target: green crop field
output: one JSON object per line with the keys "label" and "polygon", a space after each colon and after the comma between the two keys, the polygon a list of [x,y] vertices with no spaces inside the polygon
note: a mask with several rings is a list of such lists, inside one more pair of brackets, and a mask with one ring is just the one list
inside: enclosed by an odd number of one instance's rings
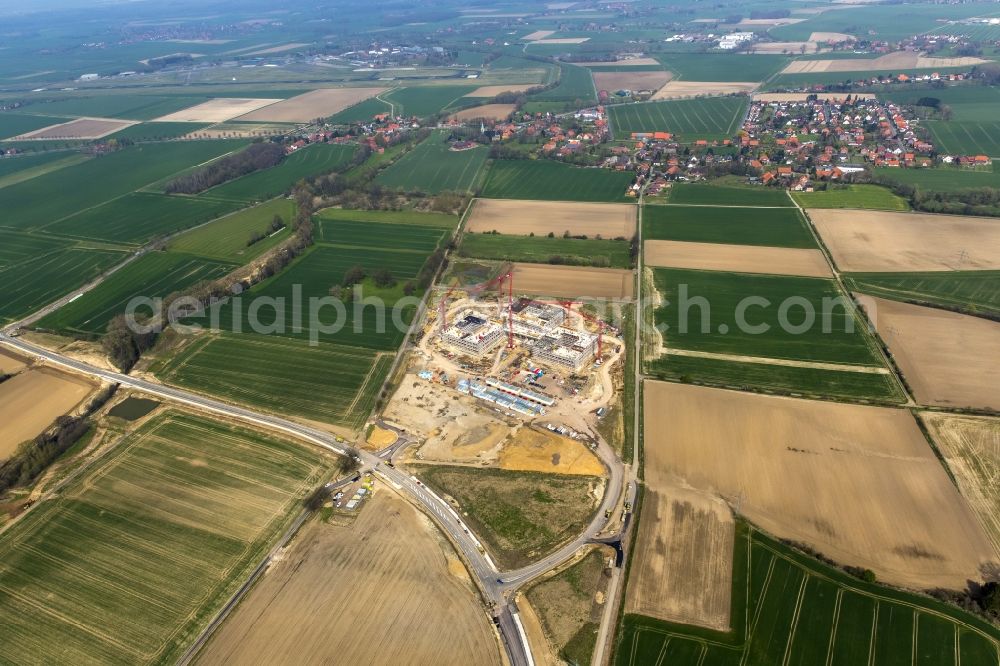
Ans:
{"label": "green crop field", "polygon": [[148,122],[133,125],[113,134],[107,138],[122,139],[129,139],[139,141],[154,141],[178,138],[209,126],[205,123],[179,122]]}
{"label": "green crop field", "polygon": [[643,207],[643,239],[651,239],[800,248],[816,248],[816,242],[799,211],[794,208],[763,208],[722,206],[718,207],[678,205],[648,205]]}
{"label": "green crop field", "polygon": [[881,168],[875,169],[875,174],[902,183],[919,186],[927,190],[933,191],[948,192],[971,188],[991,187],[1000,189],[1000,172],[992,168],[988,170],[978,169],[966,169],[955,167],[940,167],[936,168]]}
{"label": "green crop field", "polygon": [[89,157],[81,153],[60,151],[54,151],[33,155],[26,155],[16,158],[9,158],[0,160],[0,188],[2,188],[71,166],[87,161]]}
{"label": "green crop field", "polygon": [[306,494],[328,477],[333,458],[301,445],[194,416],[168,411],[127,436],[108,455],[0,537],[0,586],[1,662],[23,662],[26,654],[40,663],[174,663],[214,615],[244,581],[293,518]]}
{"label": "green crop field", "polygon": [[609,107],[610,120],[616,139],[625,139],[633,132],[645,132],[664,131],[677,135],[682,140],[730,138],[737,131],[749,104],[748,97],[728,97],[711,97],[683,100],[676,100],[616,105]]}
{"label": "green crop field", "polygon": [[0,112],[0,140],[7,139],[52,125],[65,122],[69,119],[46,116],[21,114],[6,112]]}
{"label": "green crop field", "polygon": [[1000,315],[1000,271],[961,271],[956,272],[892,273],[857,273],[844,276],[850,290],[897,300],[934,304],[978,314]]}
{"label": "green crop field", "polygon": [[[124,313],[130,300],[135,297],[162,298],[181,290],[201,280],[219,277],[231,271],[235,265],[173,252],[152,252],[144,255],[113,274],[94,289],[43,318],[37,323],[38,327],[72,335],[96,336],[103,334],[109,321],[118,314]],[[138,312],[144,314],[150,311],[145,307]]]}
{"label": "green crop field", "polygon": [[424,117],[433,115],[447,108],[469,93],[479,87],[478,85],[434,85],[402,88],[394,89],[379,96],[383,99],[394,104],[394,113],[397,115]]}
{"label": "green crop field", "polygon": [[538,236],[534,237],[476,233],[465,233],[458,252],[461,257],[509,261],[543,263],[555,263],[590,266],[606,266],[624,268],[631,267],[630,242],[604,239],[580,239]]}
{"label": "green crop field", "polygon": [[670,189],[669,203],[699,205],[724,206],[794,207],[794,203],[789,198],[784,189],[758,187],[732,187],[698,183],[696,184],[676,184]]}
{"label": "green crop field", "polygon": [[378,393],[392,364],[392,353],[323,342],[311,346],[308,341],[275,335],[233,334],[212,335],[206,334],[197,338],[157,370],[156,375],[165,382],[283,415],[293,415],[355,429],[361,426],[374,408]]}
{"label": "green crop field", "polygon": [[1000,157],[1000,121],[974,122],[948,121],[935,121],[925,122],[932,135],[939,152],[947,154],[968,155],[984,154],[993,157]]}
{"label": "green crop field", "polygon": [[190,167],[207,161],[244,146],[246,141],[223,141],[180,142],[140,145],[128,148],[0,189],[0,207],[5,213],[0,225],[21,229],[37,228],[120,197],[153,182]]}
{"label": "green crop field", "polygon": [[[279,198],[254,207],[242,210],[179,236],[170,243],[170,250],[228,261],[245,263],[286,239],[294,216],[295,204],[291,200]],[[248,247],[247,242],[252,234],[269,232],[270,225],[276,214],[287,224],[286,230],[278,232]]]}
{"label": "green crop field", "polygon": [[863,399],[898,404],[906,399],[892,375],[786,366],[772,364],[667,354],[646,362],[646,373],[661,379],[688,382],[746,390],[750,389],[788,393],[823,398]]}
{"label": "green crop field", "polygon": [[43,254],[34,255],[19,264],[0,268],[0,322],[13,321],[30,313],[86,283],[125,258],[125,253],[117,250],[88,248],[81,245],[54,249]]}
{"label": "green crop field", "polygon": [[376,115],[389,112],[391,108],[389,104],[375,98],[370,98],[337,113],[331,117],[331,122],[341,124],[369,121]]}
{"label": "green crop field", "polygon": [[880,97],[902,104],[914,104],[922,98],[935,98],[951,109],[951,121],[993,121],[996,117],[996,111],[1000,102],[1000,89],[992,86],[963,84],[961,85],[952,85],[942,88],[909,90],[895,86],[888,87],[885,93],[879,92]]}
{"label": "green crop field", "polygon": [[785,67],[790,60],[787,56],[762,54],[746,55],[739,54],[679,53],[671,53],[657,56],[658,60],[668,69],[674,72],[677,78],[690,81],[720,82],[735,81],[755,82],[765,80]]}
{"label": "green crop field", "polygon": [[563,63],[560,66],[560,75],[559,82],[554,88],[532,95],[529,101],[536,102],[573,102],[579,100],[586,104],[592,102],[596,97],[591,71],[585,67]]}
{"label": "green crop field", "polygon": [[97,94],[90,96],[78,96],[47,102],[32,104],[26,108],[33,113],[41,113],[65,116],[84,116],[114,118],[146,121],[205,102],[209,98],[202,96],[175,96],[116,93],[110,94]]}
{"label": "green crop field", "polygon": [[713,665],[717,666],[792,664],[807,666],[823,664],[834,666],[917,664],[940,665],[957,663],[996,666],[1000,660],[1000,631],[988,622],[928,597],[866,583],[799,553],[742,523],[737,526],[732,595],[732,631],[725,633],[661,621],[637,615],[625,615],[615,658],[617,666],[632,666],[659,663],[681,666]]}
{"label": "green crop field", "polygon": [[957,5],[949,8],[945,14],[932,5],[915,4],[907,7],[907,11],[899,13],[898,8],[887,5],[870,5],[853,7],[850,11],[827,11],[800,23],[775,27],[768,31],[769,35],[780,41],[794,41],[807,40],[812,32],[836,32],[852,34],[861,39],[874,39],[895,42],[940,27],[943,18],[954,20],[961,18],[982,15],[986,6],[978,3],[971,3],[966,5]]}
{"label": "green crop field", "polygon": [[281,164],[264,170],[255,172],[203,192],[198,198],[225,199],[248,203],[265,201],[288,191],[301,179],[334,171],[348,163],[356,150],[356,146],[347,144],[318,144],[300,150],[285,158]]}
{"label": "green crop field", "polygon": [[[842,303],[824,300],[841,296],[834,281],[825,279],[655,268],[653,272],[656,288],[666,304],[655,309],[654,316],[657,326],[667,325],[663,333],[667,347],[717,353],[746,355],[782,359],[877,366],[881,365],[874,341],[866,332],[864,323]],[[746,325],[740,325],[741,302],[746,310],[742,312]],[[744,301],[752,296],[756,301]]]}
{"label": "green crop field", "polygon": [[340,246],[373,246],[379,242],[375,238],[392,239],[382,244],[392,247],[393,251],[407,251],[420,252],[422,257],[430,254],[441,242],[446,232],[441,228],[410,224],[397,224],[386,222],[374,223],[361,220],[339,219],[321,219],[318,223],[317,239],[324,242],[334,243]]}
{"label": "green crop field", "polygon": [[827,190],[811,192],[793,192],[792,196],[801,207],[808,208],[848,208],[882,210],[904,211],[910,208],[905,200],[894,194],[887,188],[875,185],[857,184],[850,184],[845,186],[832,186]]}
{"label": "green crop field", "polygon": [[490,167],[482,194],[486,198],[524,199],[592,202],[610,202],[627,201],[626,192],[634,177],[629,173],[612,171],[598,168],[587,168],[575,167],[552,161],[538,160],[495,160]]}
{"label": "green crop field", "polygon": [[214,219],[239,208],[239,203],[219,200],[180,196],[173,196],[148,192],[133,192],[43,227],[46,232],[77,238],[92,239],[134,244],[142,244],[156,237],[172,234]]}
{"label": "green crop field", "polygon": [[325,220],[344,220],[373,223],[386,223],[408,225],[431,226],[446,229],[454,229],[458,223],[458,217],[448,214],[423,212],[412,210],[358,210],[334,208],[327,208],[316,213],[320,221],[319,228],[323,226]]}
{"label": "green crop field", "polygon": [[48,253],[66,248],[73,243],[67,240],[43,235],[11,231],[0,229],[0,270],[21,263],[26,263],[38,260]]}
{"label": "green crop field", "polygon": [[457,152],[450,150],[446,132],[436,132],[377,176],[376,182],[387,187],[411,191],[416,190],[434,194],[444,191],[473,192],[481,186],[483,170],[489,150],[485,145]]}

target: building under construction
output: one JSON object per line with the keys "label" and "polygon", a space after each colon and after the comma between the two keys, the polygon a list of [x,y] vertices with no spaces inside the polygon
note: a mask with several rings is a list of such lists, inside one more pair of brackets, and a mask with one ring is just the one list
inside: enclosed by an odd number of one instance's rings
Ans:
{"label": "building under construction", "polygon": [[461,353],[474,357],[481,357],[494,349],[507,337],[503,326],[490,321],[484,316],[472,310],[466,310],[456,323],[444,330],[441,334],[442,343]]}

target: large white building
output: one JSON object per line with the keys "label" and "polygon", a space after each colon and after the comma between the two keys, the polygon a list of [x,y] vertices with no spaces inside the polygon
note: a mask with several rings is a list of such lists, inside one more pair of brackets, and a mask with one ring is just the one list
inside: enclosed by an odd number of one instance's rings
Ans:
{"label": "large white building", "polygon": [[457,322],[442,332],[441,339],[443,343],[459,352],[476,357],[481,356],[496,348],[505,336],[504,328],[472,310],[465,310]]}

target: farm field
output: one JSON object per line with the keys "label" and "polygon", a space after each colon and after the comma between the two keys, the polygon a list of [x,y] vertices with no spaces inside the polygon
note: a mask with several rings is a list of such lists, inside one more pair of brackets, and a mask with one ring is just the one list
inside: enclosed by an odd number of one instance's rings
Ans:
{"label": "farm field", "polygon": [[32,104],[29,108],[34,112],[50,114],[58,116],[120,118],[133,120],[146,121],[186,108],[204,101],[206,97],[198,95],[186,96],[127,94],[115,94],[70,96],[62,99]]}
{"label": "farm field", "polygon": [[19,263],[27,263],[38,260],[48,253],[65,248],[72,245],[71,241],[46,235],[4,230],[0,228],[0,270]]}
{"label": "farm field", "polygon": [[388,103],[382,102],[380,99],[370,98],[359,103],[344,109],[331,117],[330,122],[337,124],[348,124],[354,122],[363,122],[371,119],[375,116],[382,113],[388,113],[391,107]]}
{"label": "farm field", "polygon": [[644,264],[656,267],[662,267],[794,276],[832,278],[833,274],[822,252],[817,249],[785,248],[662,240],[649,240],[644,242]]}
{"label": "farm field", "polygon": [[[351,246],[370,247],[379,244],[375,237],[392,238],[391,251],[420,252],[422,257],[431,253],[438,247],[447,232],[439,227],[389,222],[371,222],[363,220],[343,219],[326,219],[319,220],[317,238],[321,241],[346,247]],[[378,266],[374,264],[368,267],[374,271]]]}
{"label": "farm field", "polygon": [[781,189],[769,189],[762,187],[733,187],[698,183],[700,184],[678,184],[673,186],[670,191],[669,202],[675,204],[718,206],[794,207],[794,203],[789,199],[785,191]]}
{"label": "farm field", "polygon": [[791,192],[792,196],[802,208],[842,208],[905,211],[910,209],[906,200],[894,194],[888,189],[880,186],[860,184],[851,184],[846,186],[831,188],[823,191],[807,192]]}
{"label": "farm field", "polygon": [[590,70],[584,67],[565,63],[561,63],[559,67],[560,71],[559,82],[556,87],[530,96],[530,101],[555,102],[570,102],[575,103],[577,99],[582,101],[584,105],[595,99],[596,93]]}
{"label": "farm field", "polygon": [[995,481],[1000,471],[1000,419],[947,414],[920,411],[919,417],[929,432],[963,495],[969,502],[978,517],[995,548],[1000,551],[1000,490]]}
{"label": "farm field", "polygon": [[133,244],[142,244],[154,238],[169,235],[204,223],[226,214],[238,208],[240,203],[211,199],[168,195],[157,193],[140,191],[127,194],[42,227],[45,232],[81,239]]}
{"label": "farm field", "polygon": [[571,265],[607,266],[617,268],[629,268],[632,263],[629,243],[625,241],[586,239],[536,237],[503,235],[487,233],[466,233],[458,250],[459,256],[472,258],[531,263],[561,263]]}
{"label": "farm field", "polygon": [[614,202],[627,200],[626,192],[632,181],[631,174],[600,169],[575,167],[551,161],[535,160],[496,160],[491,164],[481,196],[492,198],[568,201]]}
{"label": "farm field", "polygon": [[662,131],[674,134],[686,141],[727,138],[736,132],[748,105],[748,97],[707,97],[698,99],[649,102],[609,106],[610,121],[616,138],[626,139],[630,133]]}
{"label": "farm field", "polygon": [[487,104],[471,107],[454,113],[449,117],[453,120],[461,122],[466,122],[481,119],[500,121],[508,118],[516,109],[515,105],[506,103],[498,103],[494,104]]}
{"label": "farm field", "polygon": [[890,373],[859,372],[756,362],[737,357],[721,358],[670,353],[646,362],[646,372],[655,377],[688,383],[693,382],[742,390],[753,389],[822,398],[864,399],[882,403],[898,404],[904,402],[904,397]]}
{"label": "farm field", "polygon": [[766,664],[783,663],[808,665],[828,663],[838,666],[910,664],[948,664],[958,662],[996,666],[998,631],[984,621],[926,597],[863,582],[804,555],[743,524],[738,524],[733,586],[734,631],[721,633],[630,614],[624,616],[622,641],[618,644],[615,663],[624,666],[654,663],[661,656],[671,664]]}
{"label": "farm field", "polygon": [[472,92],[481,86],[475,85],[430,85],[396,88],[379,97],[394,105],[396,115],[413,115],[419,117],[425,117],[433,115],[452,106],[464,96]]}
{"label": "farm field", "polygon": [[738,94],[751,92],[759,86],[760,82],[716,82],[679,80],[669,82],[658,90],[651,99],[656,100],[665,100],[697,97]]}
{"label": "farm field", "polygon": [[997,134],[1000,130],[1000,122],[990,121],[940,121],[930,120],[925,122],[932,135],[935,143],[942,153],[960,155],[969,155],[984,154],[992,157],[1000,155],[1000,139]]}
{"label": "farm field", "polygon": [[500,648],[463,565],[450,546],[420,512],[381,486],[351,525],[342,526],[315,520],[306,525],[287,553],[285,561],[276,564],[230,616],[198,656],[195,663],[204,665],[262,661],[276,663],[291,659],[335,663],[432,663],[444,666],[462,666],[468,663],[501,665]]}
{"label": "farm field", "polygon": [[155,369],[155,375],[165,382],[282,415],[296,416],[355,429],[361,425],[374,407],[378,392],[392,363],[392,354],[375,350],[323,342],[312,347],[307,341],[283,336],[243,334],[201,335]]}
{"label": "farm field", "polygon": [[986,62],[979,58],[967,57],[925,57],[916,52],[906,51],[899,51],[872,58],[801,59],[790,62],[780,73],[785,74],[840,73],[877,72],[882,70],[921,69],[945,69],[955,67],[969,67]]}
{"label": "farm field", "polygon": [[728,82],[737,78],[741,81],[763,81],[781,70],[790,61],[788,57],[781,55],[749,55],[692,53],[670,53],[656,57],[663,65],[675,73],[678,79],[709,82]]}
{"label": "farm field", "polygon": [[167,122],[174,123],[179,122],[212,123],[223,122],[237,117],[244,116],[250,112],[283,101],[279,98],[213,98],[186,109],[176,111],[153,119],[157,122]]}
{"label": "farm field", "polygon": [[[192,135],[207,136],[207,132],[203,135],[198,132],[210,126],[208,124],[202,123],[179,122],[175,123],[157,122],[144,122],[131,125],[115,133],[112,138],[119,139],[126,139],[146,141],[154,141],[184,137],[188,137]],[[227,135],[216,134],[216,138],[227,138]],[[212,127],[213,131],[218,127]]]}
{"label": "farm field", "polygon": [[277,166],[252,173],[212,188],[199,195],[202,199],[220,199],[233,200],[245,203],[265,201],[288,191],[300,180],[306,177],[327,173],[340,168],[348,162],[354,153],[356,146],[341,144],[318,144],[300,150],[287,157]]}
{"label": "farm field", "polygon": [[88,139],[97,139],[114,133],[133,125],[135,121],[100,118],[79,118],[31,131],[13,138],[13,140],[44,140],[63,139],[67,140]]}
{"label": "farm field", "polygon": [[88,157],[78,153],[53,151],[34,155],[26,155],[13,158],[0,159],[0,188],[24,181],[45,173],[86,161]]}
{"label": "farm field", "polygon": [[645,382],[645,475],[649,485],[674,484],[734,501],[739,496],[740,514],[772,535],[805,544],[841,564],[869,568],[887,583],[917,589],[964,589],[968,580],[979,580],[998,558],[969,506],[954,487],[908,410],[775,397],[671,383]]}
{"label": "farm field", "polygon": [[632,91],[648,90],[657,91],[665,85],[671,78],[671,74],[664,71],[637,71],[633,70],[615,71],[603,71],[599,70],[593,72],[594,87],[599,91],[601,90],[615,92],[622,89]]}
{"label": "farm field", "polygon": [[446,500],[453,498],[472,529],[487,545],[498,566],[505,569],[523,566],[554,550],[563,542],[579,534],[589,522],[598,504],[592,495],[596,491],[599,497],[604,481],[596,477],[576,476],[450,466],[412,465],[412,469],[420,480],[440,493]]}
{"label": "farm field", "polygon": [[[779,359],[874,366],[881,365],[875,346],[849,300],[841,295],[833,281],[827,279],[656,268],[653,272],[655,286],[666,305],[655,308],[655,324],[669,327],[662,333],[666,347],[724,354],[737,354]],[[750,296],[767,299],[746,310],[744,325],[740,325],[737,309],[741,301]],[[781,325],[779,312],[784,301],[797,304],[785,312],[787,326]],[[804,302],[812,309],[813,317],[806,316]]]}
{"label": "farm field", "polygon": [[887,99],[898,103],[912,105],[917,103],[921,98],[930,97],[937,99],[952,110],[951,121],[993,121],[996,117],[996,109],[1000,101],[1000,90],[993,86],[979,85],[953,85],[944,88],[929,90],[897,90],[891,89],[880,95]]}
{"label": "farm field", "polygon": [[174,239],[168,247],[172,251],[207,257],[218,260],[245,263],[286,239],[290,233],[285,229],[247,247],[247,242],[253,233],[269,233],[270,224],[276,215],[281,217],[287,225],[291,225],[294,217],[295,205],[293,201],[286,199],[274,199],[263,204],[234,213],[212,223],[190,231]]}
{"label": "farm field", "polygon": [[1000,410],[1000,395],[997,391],[997,378],[1000,374],[1000,323],[977,317],[862,295],[860,301],[886,344],[918,402],[925,405]]}
{"label": "farm field", "polygon": [[57,117],[0,112],[0,139],[10,139],[45,127],[63,122],[66,119]]}
{"label": "farm field", "polygon": [[[5,212],[4,225],[11,228],[26,229],[37,228],[102,204],[185,169],[207,161],[244,146],[246,142],[241,140],[222,140],[206,142],[177,142],[135,146],[0,189],[0,206]],[[51,192],[60,192],[59,196],[51,196]]]}
{"label": "farm field", "polygon": [[801,214],[795,208],[747,208],[671,205],[646,205],[643,209],[643,240],[662,240],[753,245],[773,247],[800,248],[816,248],[816,242]]}
{"label": "farm field", "polygon": [[526,236],[533,233],[537,236],[545,236],[550,233],[561,237],[567,232],[573,236],[601,237],[606,239],[623,238],[630,239],[635,235],[636,223],[636,206],[623,204],[477,199],[465,227],[468,232],[498,232],[502,234]]}
{"label": "farm field", "polygon": [[936,168],[907,169],[891,168],[879,168],[874,170],[877,175],[902,183],[913,185],[918,185],[928,190],[946,192],[972,188],[987,187],[1000,187],[1000,172],[993,170],[972,170],[968,169],[940,167]]}
{"label": "farm field", "polygon": [[0,268],[0,322],[11,322],[32,312],[76,288],[82,286],[125,258],[125,253],[117,250],[89,248],[81,246],[62,247],[36,257],[27,263]]}
{"label": "farm field", "polygon": [[723,631],[729,631],[732,582],[733,546],[735,526],[731,509],[720,499],[659,483],[645,492],[633,564],[627,589],[626,612]]}
{"label": "farm field", "polygon": [[387,223],[407,225],[432,226],[452,230],[458,225],[458,217],[448,214],[410,210],[358,210],[335,208],[326,208],[317,212],[320,229],[326,220],[343,220],[373,223]]}
{"label": "farm field", "polygon": [[0,538],[4,569],[0,574],[0,611],[6,639],[0,644],[0,660],[19,661],[27,654],[43,661],[69,660],[75,663],[174,662],[217,609],[239,586],[287,524],[301,499],[326,477],[333,460],[313,449],[199,417],[168,411],[131,434],[89,472],[63,490],[57,498],[40,506]]}
{"label": "farm field", "polygon": [[956,308],[968,314],[1000,314],[1000,271],[961,271],[957,272],[891,273],[857,273],[844,275],[845,283],[850,290],[899,301],[912,302]]}
{"label": "farm field", "polygon": [[[217,278],[231,271],[236,265],[174,252],[149,252],[113,274],[94,289],[48,315],[37,322],[38,327],[66,334],[96,337],[104,333],[110,320],[116,316],[125,313],[130,300],[135,297],[164,298],[201,280]],[[145,307],[138,312],[144,314],[149,313],[149,308]]]}
{"label": "farm field", "polygon": [[323,88],[304,93],[288,99],[256,109],[237,117],[242,121],[303,123],[310,122],[318,118],[325,118],[387,90],[386,88]]}
{"label": "farm field", "polygon": [[517,290],[525,294],[576,299],[595,299],[632,300],[634,293],[634,275],[632,271],[620,269],[517,263],[514,268],[514,278]]}
{"label": "farm field", "polygon": [[[0,431],[0,463],[15,453],[19,444],[35,437],[48,428],[57,417],[70,413],[94,391],[96,384],[76,375],[63,373],[51,368],[42,367],[23,370],[0,384],[0,421],[4,426]],[[0,354],[0,370],[11,372],[16,369],[12,363],[6,362],[10,357]]]}
{"label": "farm field", "polygon": [[846,272],[896,272],[1000,269],[1000,222],[996,219],[913,213],[883,212],[865,212],[813,209],[809,215],[840,270]]}
{"label": "farm field", "polygon": [[466,192],[475,191],[480,187],[482,179],[481,175],[486,162],[489,149],[483,146],[461,151],[451,151],[446,134],[438,132],[432,135],[377,176],[376,182],[387,187],[421,191],[434,194],[444,191]]}

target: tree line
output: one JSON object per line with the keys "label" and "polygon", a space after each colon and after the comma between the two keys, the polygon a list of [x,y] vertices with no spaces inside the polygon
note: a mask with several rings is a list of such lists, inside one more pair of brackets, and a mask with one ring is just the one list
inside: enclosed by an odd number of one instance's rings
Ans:
{"label": "tree line", "polygon": [[285,147],[278,143],[268,142],[260,142],[252,144],[241,152],[221,158],[199,170],[178,177],[167,184],[163,191],[169,194],[197,194],[220,184],[257,171],[275,166],[285,158]]}

